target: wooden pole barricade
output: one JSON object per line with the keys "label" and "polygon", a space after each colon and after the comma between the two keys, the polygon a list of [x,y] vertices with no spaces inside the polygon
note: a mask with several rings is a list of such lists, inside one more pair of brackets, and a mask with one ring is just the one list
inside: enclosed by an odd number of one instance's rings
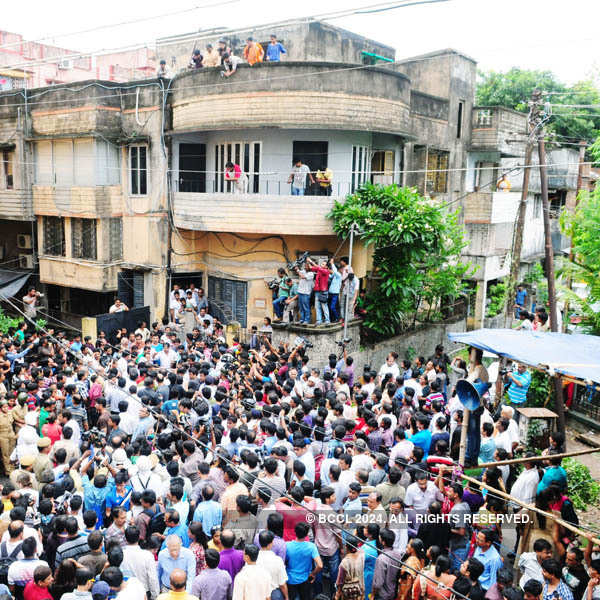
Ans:
{"label": "wooden pole barricade", "polygon": [[600,447],[595,448],[590,448],[583,450],[559,454],[547,455],[542,455],[530,457],[524,457],[488,463],[484,463],[477,465],[477,468],[486,468],[496,466],[500,466],[518,464],[529,462],[533,462],[561,458],[559,459],[600,452]]}
{"label": "wooden pole barricade", "polygon": [[[553,520],[563,527],[589,540],[588,534],[574,525],[565,521],[551,513],[538,508],[533,505],[527,504],[517,499],[505,492],[489,486],[482,482],[472,477],[463,474],[459,476],[465,480],[484,488],[490,493],[503,498],[526,509],[528,509]],[[600,538],[592,536],[591,539],[594,544],[600,544]]]}

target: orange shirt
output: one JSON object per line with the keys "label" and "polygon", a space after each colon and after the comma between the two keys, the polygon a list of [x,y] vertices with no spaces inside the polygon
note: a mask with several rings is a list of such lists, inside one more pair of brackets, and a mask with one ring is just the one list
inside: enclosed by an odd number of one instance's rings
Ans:
{"label": "orange shirt", "polygon": [[264,52],[262,47],[259,43],[255,42],[250,42],[244,49],[244,57],[251,66],[259,62],[263,62]]}

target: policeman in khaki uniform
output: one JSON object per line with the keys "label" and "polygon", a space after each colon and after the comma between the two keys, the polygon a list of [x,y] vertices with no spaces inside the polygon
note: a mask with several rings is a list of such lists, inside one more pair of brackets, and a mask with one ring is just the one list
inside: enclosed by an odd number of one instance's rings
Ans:
{"label": "policeman in khaki uniform", "polygon": [[26,473],[30,476],[31,482],[31,487],[36,490],[39,488],[38,482],[33,471],[33,465],[36,457],[33,455],[28,455],[21,458],[20,463],[20,468],[12,471],[10,474],[10,480],[16,488],[18,488],[17,481],[20,474]]}
{"label": "policeman in khaki uniform", "polygon": [[17,435],[21,427],[25,425],[25,417],[28,411],[27,402],[28,397],[26,392],[20,392],[17,397],[17,402],[11,411],[13,417],[15,435],[16,433]]}
{"label": "policeman in khaki uniform", "polygon": [[16,441],[16,437],[13,426],[14,421],[12,411],[11,411],[7,401],[3,399],[4,400],[0,400],[0,450],[1,452],[5,475],[9,476],[13,468],[10,460],[10,456],[15,447]]}
{"label": "policeman in khaki uniform", "polygon": [[49,457],[49,455],[51,448],[51,440],[47,437],[40,437],[37,442],[39,453],[35,458],[33,465],[33,472],[38,482],[41,481],[41,476],[44,471],[53,469],[53,464]]}

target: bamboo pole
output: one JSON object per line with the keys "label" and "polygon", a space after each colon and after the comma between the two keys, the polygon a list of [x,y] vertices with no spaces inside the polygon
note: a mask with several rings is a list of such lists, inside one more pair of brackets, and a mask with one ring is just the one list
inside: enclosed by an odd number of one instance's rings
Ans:
{"label": "bamboo pole", "polygon": [[528,509],[553,520],[563,527],[587,539],[591,539],[594,544],[600,544],[600,539],[597,537],[591,536],[587,533],[575,526],[548,512],[531,505],[522,502],[509,494],[495,488],[493,488],[478,480],[469,476],[462,474],[460,477],[465,480],[484,488],[491,494],[501,497],[522,507]]}
{"label": "bamboo pole", "polygon": [[559,458],[564,458],[587,454],[598,452],[600,452],[600,447],[590,448],[583,450],[559,454],[534,456],[529,458],[525,457],[520,458],[481,464],[476,466],[479,468],[517,464],[528,462],[534,462]]}

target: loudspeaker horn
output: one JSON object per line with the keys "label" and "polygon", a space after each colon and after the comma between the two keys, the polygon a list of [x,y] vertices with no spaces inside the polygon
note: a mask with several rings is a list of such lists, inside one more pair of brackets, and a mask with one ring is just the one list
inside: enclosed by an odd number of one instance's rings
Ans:
{"label": "loudspeaker horn", "polygon": [[464,379],[457,381],[456,388],[456,392],[459,399],[465,408],[471,411],[477,410],[481,403],[481,398],[487,391],[490,387],[491,383],[480,383],[482,382],[472,383]]}

